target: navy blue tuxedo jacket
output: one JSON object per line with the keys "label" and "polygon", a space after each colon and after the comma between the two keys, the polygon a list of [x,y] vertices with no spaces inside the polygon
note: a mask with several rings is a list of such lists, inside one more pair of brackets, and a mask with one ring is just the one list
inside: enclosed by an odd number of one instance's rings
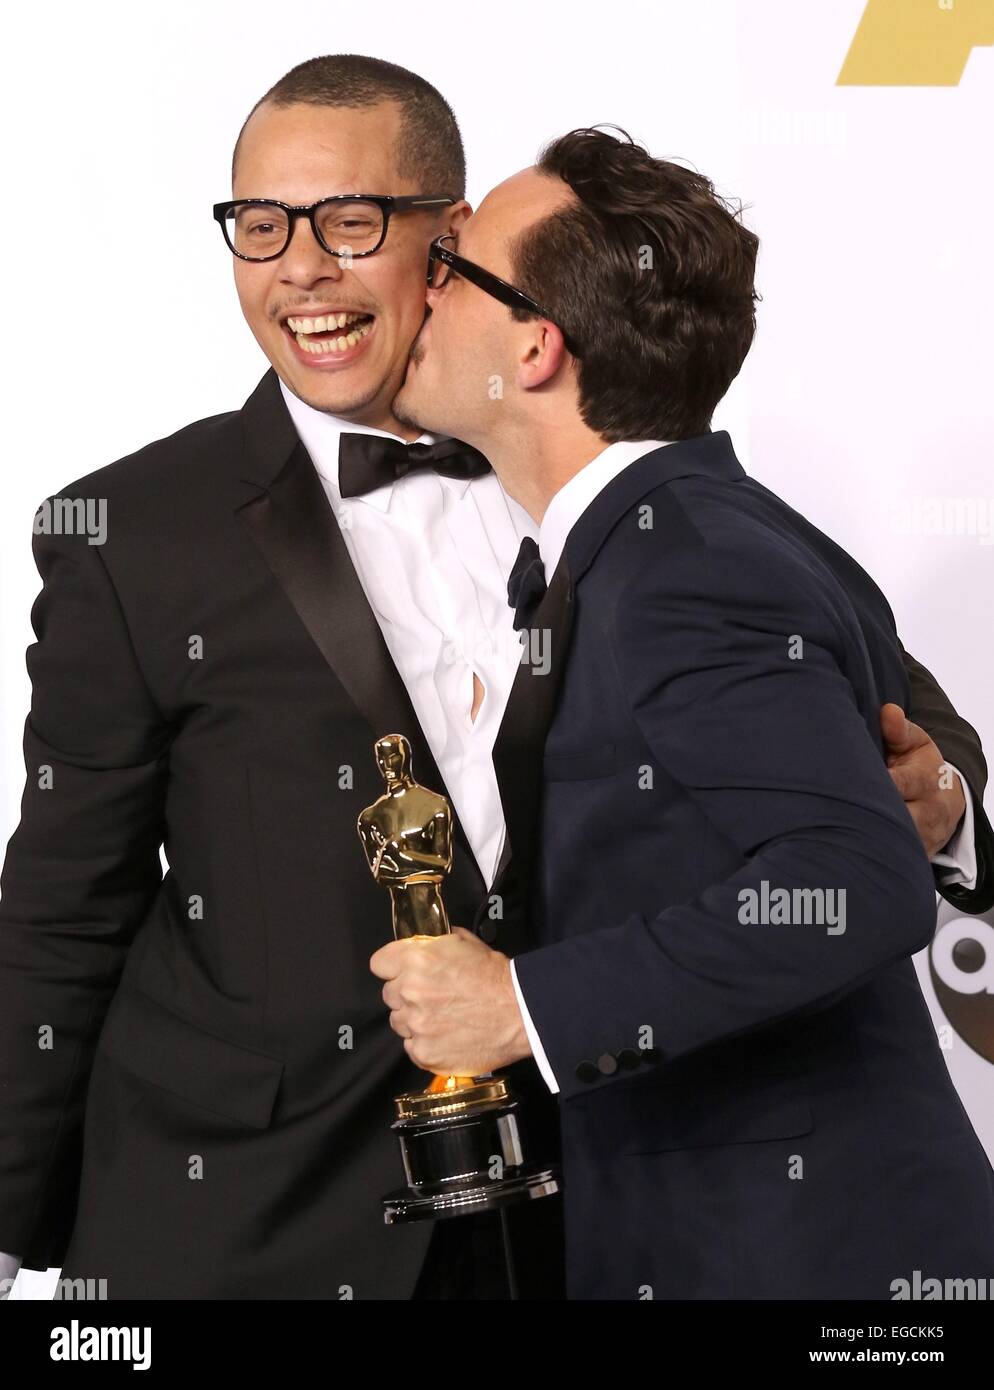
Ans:
{"label": "navy blue tuxedo jacket", "polygon": [[[671,444],[636,461],[606,486],[576,524],[532,624],[551,639],[552,667],[522,662],[495,753],[515,863],[531,902],[538,947],[516,956],[518,981],[560,1086],[568,1295],[580,1298],[891,1298],[895,1279],[994,1276],[994,1188],[990,1166],[949,1077],[911,961],[935,931],[935,887],[927,856],[882,758],[878,708],[888,699],[908,708],[908,679],[890,608],[868,575],[834,543],[742,470],[725,431]],[[542,723],[549,727],[539,771],[528,752]],[[787,889],[790,923],[768,908]]]}

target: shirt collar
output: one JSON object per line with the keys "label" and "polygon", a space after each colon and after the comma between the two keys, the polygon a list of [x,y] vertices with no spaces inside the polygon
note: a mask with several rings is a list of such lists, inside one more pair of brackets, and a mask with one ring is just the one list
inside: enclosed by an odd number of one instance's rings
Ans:
{"label": "shirt collar", "polygon": [[548,505],[539,527],[538,546],[547,579],[551,581],[570,531],[601,490],[631,463],[670,442],[654,440],[619,441],[607,446],[567,481],[554,495]]}
{"label": "shirt collar", "polygon": [[[280,379],[279,385],[294,426],[318,473],[331,485],[337,501],[342,501],[339,480],[339,441],[342,433],[368,434],[397,440],[401,442],[434,443],[436,436],[423,432],[416,441],[405,441],[399,436],[390,432],[356,423],[317,409],[300,400]],[[395,480],[351,500],[368,504],[383,512],[389,511]],[[460,497],[473,479],[446,479],[445,483],[453,485]]]}

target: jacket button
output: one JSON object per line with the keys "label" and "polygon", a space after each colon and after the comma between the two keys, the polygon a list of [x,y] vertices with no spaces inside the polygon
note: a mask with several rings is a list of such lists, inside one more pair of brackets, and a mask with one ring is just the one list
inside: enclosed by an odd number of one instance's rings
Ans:
{"label": "jacket button", "polygon": [[637,1068],[641,1063],[641,1057],[637,1050],[630,1048],[625,1048],[618,1053],[617,1058],[618,1063],[623,1069],[630,1070]]}
{"label": "jacket button", "polygon": [[611,1075],[618,1071],[618,1061],[614,1054],[606,1053],[598,1057],[597,1068],[600,1073],[604,1075]]}
{"label": "jacket button", "polygon": [[662,1050],[656,1047],[650,1047],[652,1048],[640,1049],[640,1057],[643,1063],[655,1065],[660,1063],[664,1059],[664,1054]]}
{"label": "jacket button", "polygon": [[496,923],[489,918],[485,918],[477,925],[477,933],[481,940],[489,944],[493,943],[497,937],[498,931]]}
{"label": "jacket button", "polygon": [[576,1066],[575,1073],[578,1079],[588,1083],[593,1081],[597,1078],[599,1074],[597,1066],[592,1062],[588,1060],[583,1060]]}

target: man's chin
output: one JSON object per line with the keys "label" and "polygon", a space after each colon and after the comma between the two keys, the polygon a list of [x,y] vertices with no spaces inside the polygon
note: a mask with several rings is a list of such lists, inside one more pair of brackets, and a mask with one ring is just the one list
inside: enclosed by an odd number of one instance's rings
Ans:
{"label": "man's chin", "polygon": [[366,410],[382,394],[385,383],[373,381],[359,382],[340,379],[322,379],[318,374],[310,375],[295,373],[286,380],[290,390],[307,405],[320,412],[349,419]]}
{"label": "man's chin", "polygon": [[391,405],[392,412],[398,421],[408,427],[441,436],[462,438],[451,410],[451,402],[445,394],[441,394],[424,378],[424,368],[420,366],[420,359],[411,359],[404,380]]}
{"label": "man's chin", "polygon": [[408,427],[430,432],[434,432],[437,427],[428,422],[426,416],[431,413],[419,398],[420,392],[409,384],[411,371],[409,365],[407,377],[393,401],[391,407],[392,412],[398,421]]}

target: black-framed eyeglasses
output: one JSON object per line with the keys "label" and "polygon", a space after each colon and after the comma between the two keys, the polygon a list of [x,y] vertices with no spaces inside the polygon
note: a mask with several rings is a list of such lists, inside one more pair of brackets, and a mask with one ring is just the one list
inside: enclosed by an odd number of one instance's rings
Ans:
{"label": "black-framed eyeglasses", "polygon": [[239,258],[250,261],[267,261],[279,258],[287,250],[297,218],[308,218],[315,237],[324,250],[335,256],[352,258],[371,255],[380,248],[386,237],[392,213],[413,210],[435,211],[458,201],[448,195],[362,195],[342,194],[331,196],[309,205],[289,205],[273,199],[240,199],[213,204],[213,217],[220,225],[227,246]]}
{"label": "black-framed eyeglasses", "polygon": [[[507,306],[527,311],[556,324],[555,318],[529,295],[442,244],[454,239],[451,234],[445,234],[433,240],[429,246],[428,283],[431,288],[439,289],[445,282],[451,269]],[[573,356],[580,357],[580,350],[559,323],[564,343]]]}

